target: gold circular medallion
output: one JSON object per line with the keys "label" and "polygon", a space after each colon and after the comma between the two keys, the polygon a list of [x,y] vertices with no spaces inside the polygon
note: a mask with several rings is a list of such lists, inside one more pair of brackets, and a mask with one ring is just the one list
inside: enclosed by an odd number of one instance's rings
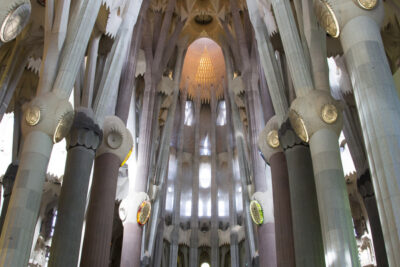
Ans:
{"label": "gold circular medallion", "polygon": [[25,117],[26,123],[31,126],[34,126],[38,124],[40,120],[41,116],[41,112],[39,107],[37,106],[31,106],[26,110]]}
{"label": "gold circular medallion", "polygon": [[137,223],[140,225],[145,225],[149,219],[150,218],[151,210],[151,202],[146,200],[141,203],[137,212]]}
{"label": "gold circular medallion", "polygon": [[7,16],[3,22],[0,29],[0,40],[5,43],[10,41],[16,38],[16,37],[23,29],[28,22],[30,17],[31,11],[31,4],[25,3],[14,8]]}
{"label": "gold circular medallion", "polygon": [[255,224],[259,225],[263,224],[264,220],[263,210],[261,205],[260,204],[257,200],[252,200],[250,203],[250,214],[252,219]]}
{"label": "gold circular medallion", "polygon": [[268,133],[267,137],[267,141],[268,145],[272,148],[278,148],[280,144],[278,136],[278,131],[276,130],[272,130]]}
{"label": "gold circular medallion", "polygon": [[317,19],[319,23],[325,30],[328,34],[335,38],[339,37],[340,32],[339,25],[338,21],[335,15],[333,10],[329,4],[326,0],[318,0],[314,1],[314,7]]}
{"label": "gold circular medallion", "polygon": [[376,7],[378,2],[378,0],[357,0],[358,3],[360,7],[364,8],[362,9],[370,10]]}
{"label": "gold circular medallion", "polygon": [[74,117],[74,113],[73,111],[69,111],[63,115],[62,116],[58,123],[55,131],[53,137],[53,142],[56,143],[60,142],[68,133],[69,132],[73,122]]}
{"label": "gold circular medallion", "polygon": [[325,123],[330,124],[335,123],[338,117],[338,112],[336,107],[332,104],[326,104],[322,107],[321,114],[322,118]]}
{"label": "gold circular medallion", "polygon": [[289,112],[289,118],[291,125],[295,132],[302,141],[307,142],[309,141],[309,138],[308,133],[303,120],[299,114],[295,111],[291,109]]}

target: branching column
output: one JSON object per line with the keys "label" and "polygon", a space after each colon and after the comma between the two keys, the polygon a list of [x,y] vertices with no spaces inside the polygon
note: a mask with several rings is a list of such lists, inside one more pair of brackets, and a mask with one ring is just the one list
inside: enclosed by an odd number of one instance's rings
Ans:
{"label": "branching column", "polygon": [[[271,181],[267,177],[264,163],[258,152],[257,143],[258,134],[260,133],[264,124],[261,111],[262,110],[260,101],[257,80],[258,82],[258,76],[256,72],[255,60],[254,56],[255,50],[250,55],[241,21],[237,1],[231,0],[231,6],[234,26],[237,36],[242,63],[242,75],[246,91],[246,104],[249,123],[249,127],[250,147],[253,175],[255,190],[263,194],[266,202],[273,203],[272,194]],[[276,266],[275,224],[274,223],[273,206],[269,204],[268,209],[266,205],[264,211],[265,219],[264,224],[258,227],[260,266]]]}
{"label": "branching column", "polygon": [[233,71],[231,58],[228,55],[227,46],[225,45],[223,50],[226,67],[227,85],[224,90],[225,96],[230,96],[227,98],[227,108],[230,108],[232,116],[231,115],[233,129],[234,143],[236,146],[237,153],[239,166],[240,178],[242,189],[243,209],[245,229],[246,229],[246,245],[248,245],[248,249],[249,257],[253,261],[257,257],[256,254],[255,240],[253,228],[253,223],[250,217],[250,213],[249,208],[250,204],[248,192],[248,185],[247,183],[249,175],[249,169],[247,163],[248,161],[246,157],[245,150],[246,149],[244,140],[243,129],[240,119],[238,109],[236,104],[232,87]]}
{"label": "branching column", "polygon": [[198,216],[199,192],[199,152],[200,128],[200,116],[201,106],[200,91],[196,89],[197,94],[195,100],[194,110],[195,112],[195,128],[194,132],[195,134],[194,141],[195,139],[194,146],[195,146],[194,150],[193,161],[192,200],[191,229],[190,258],[189,256],[190,266],[188,267],[198,267],[198,229],[198,223],[199,225]]}
{"label": "branching column", "polygon": [[[25,139],[21,154],[20,166],[17,174],[14,188],[6,218],[4,223],[0,240],[0,265],[20,267],[27,266],[35,224],[37,219],[45,176],[53,142],[59,142],[68,132],[72,122],[73,115],[71,106],[67,100],[72,89],[78,69],[77,67],[81,62],[101,4],[101,0],[81,0],[72,11],[66,36],[61,55],[59,68],[56,68],[57,77],[54,84],[49,87],[54,91],[48,94],[45,90],[32,101],[25,112],[22,124],[23,134]],[[48,65],[59,61],[53,61],[49,60]],[[66,23],[65,18],[61,24]],[[41,92],[42,87],[37,90]]]}
{"label": "branching column", "polygon": [[217,101],[215,93],[214,87],[215,86],[211,85],[211,99],[210,103],[211,115],[211,131],[210,135],[211,145],[211,241],[210,239],[211,247],[211,265],[217,267],[219,266],[219,248],[218,227],[219,229],[218,220],[218,203],[217,196],[218,192],[217,175],[217,161],[216,138],[216,121]]}
{"label": "branching column", "polygon": [[180,215],[180,208],[181,192],[183,180],[184,173],[183,172],[183,160],[184,132],[185,110],[187,92],[186,87],[181,93],[180,102],[181,106],[180,107],[181,114],[180,115],[179,127],[178,131],[179,135],[178,148],[178,154],[177,159],[178,163],[177,172],[174,183],[174,192],[173,209],[172,220],[173,230],[171,234],[171,246],[170,251],[169,266],[177,266],[179,243]]}
{"label": "branching column", "polygon": [[[400,151],[399,147],[400,139],[400,103],[382,42],[379,27],[384,15],[383,1],[378,1],[375,8],[369,11],[361,8],[351,1],[342,0],[332,6],[341,31],[340,38],[352,84],[361,124],[373,183],[382,226],[389,266],[400,266],[400,213],[399,208],[400,204]],[[339,14],[345,10],[346,14]]]}
{"label": "branching column", "polygon": [[292,103],[289,113],[289,118],[296,132],[302,140],[310,143],[310,147],[315,178],[324,244],[325,254],[325,261],[327,266],[360,266],[355,240],[349,204],[339,150],[338,139],[342,126],[342,117],[338,103],[333,99],[327,91],[314,90],[310,69],[305,58],[289,1],[273,0],[272,4],[283,45],[285,50],[297,97]]}

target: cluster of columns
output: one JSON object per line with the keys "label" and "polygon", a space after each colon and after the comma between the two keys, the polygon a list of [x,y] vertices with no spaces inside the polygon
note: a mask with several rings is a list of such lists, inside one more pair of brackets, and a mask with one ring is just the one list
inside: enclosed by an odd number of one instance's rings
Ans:
{"label": "cluster of columns", "polygon": [[[248,210],[249,198],[257,199],[262,205],[266,222],[257,227],[259,264],[263,266],[359,266],[358,258],[338,143],[338,136],[346,119],[341,113],[341,106],[331,97],[326,63],[325,34],[318,27],[310,1],[303,1],[300,8],[296,2],[301,29],[299,33],[289,1],[271,0],[296,96],[292,103],[288,103],[282,78],[268,35],[255,1],[247,1],[249,13],[244,12],[244,20],[253,24],[257,46],[249,45],[236,0],[230,0],[234,28],[238,44],[226,44],[224,48],[228,88],[224,89],[229,112],[227,129],[233,132],[231,144],[227,142],[230,165],[236,148],[240,169],[246,230],[247,253],[252,261],[257,259],[254,234]],[[53,144],[66,137],[68,154],[49,266],[75,266],[79,260],[79,252],[92,164],[94,169],[80,266],[108,266],[118,170],[131,149],[134,141],[126,126],[135,72],[134,64],[141,38],[131,38],[136,20],[138,5],[127,4],[122,25],[106,61],[96,96],[93,91],[99,36],[98,32],[92,35],[81,102],[76,105],[75,113],[67,100],[74,84],[101,4],[100,0],[82,0],[72,6],[71,16],[68,21],[70,3],[66,0],[53,16],[64,23],[46,23],[45,47],[37,96],[28,106],[21,120],[23,140],[17,172],[11,164],[5,179],[4,205],[8,214],[1,214],[0,263],[5,266],[26,266],[28,260],[47,167]],[[358,110],[375,196],[367,182],[361,180],[360,187],[373,225],[382,224],[383,237],[379,234],[380,230],[373,226],[374,241],[385,244],[388,265],[400,265],[400,219],[396,209],[400,204],[399,174],[400,106],[378,28],[383,16],[382,0],[374,10],[362,10],[349,0],[339,0],[332,5],[331,12],[336,13],[341,42]],[[135,210],[140,200],[147,199],[148,181],[156,176],[153,186],[161,186],[156,197],[159,208],[152,219],[147,255],[153,256],[156,234],[163,203],[160,192],[165,192],[169,144],[175,112],[185,46],[178,46],[173,102],[161,140],[159,158],[155,161],[156,147],[152,143],[157,135],[160,98],[157,94],[157,88],[184,24],[180,19],[168,40],[176,0],[169,0],[165,13],[157,14],[160,26],[151,37],[148,30],[143,32],[147,65],[142,109],[139,129],[138,172],[127,203],[128,211],[124,220],[124,238],[120,266],[138,266],[142,256],[139,246],[143,230],[135,221]],[[219,266],[218,219],[218,202],[216,134],[217,101],[215,91],[211,89],[211,266]],[[193,185],[190,251],[189,266],[196,266],[198,262],[199,135],[201,102],[198,95],[195,99],[195,145],[193,163]],[[181,180],[186,93],[183,89],[181,96],[178,153],[178,172],[174,188],[173,232],[168,265],[177,266],[179,245]],[[236,51],[235,60],[245,87],[246,109],[249,122],[248,148],[245,138],[246,132],[240,119],[231,88],[233,68],[228,50]],[[261,114],[257,54],[267,81],[275,114]],[[239,263],[238,235],[231,232],[231,264]],[[229,192],[229,211],[235,210],[235,188],[233,178]],[[258,152],[259,148],[271,169],[271,178]],[[124,74],[117,99],[114,94],[123,69]],[[255,193],[250,198],[248,190],[249,181],[254,183]],[[153,173],[151,164],[155,162],[163,166]],[[9,81],[10,87],[5,98],[8,102],[14,81]],[[230,216],[230,226],[237,226],[236,216]],[[145,1],[140,12],[146,12],[150,1]],[[136,37],[142,36],[142,17]],[[19,53],[18,62],[24,62],[24,53]],[[127,54],[130,62],[122,65]],[[224,25],[229,39],[233,36]],[[16,44],[14,54],[21,48]],[[264,120],[268,122],[263,132]]]}

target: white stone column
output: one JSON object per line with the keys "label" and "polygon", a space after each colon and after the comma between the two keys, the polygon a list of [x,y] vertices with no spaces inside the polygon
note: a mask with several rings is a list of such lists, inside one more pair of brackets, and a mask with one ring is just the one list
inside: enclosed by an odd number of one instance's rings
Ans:
{"label": "white stone column", "polygon": [[337,18],[340,31],[340,38],[352,84],[361,124],[373,183],[380,216],[387,254],[390,266],[400,266],[400,261],[400,173],[400,102],[396,90],[381,38],[379,26],[383,18],[383,2],[379,1],[373,10],[364,10],[351,1],[340,0],[332,6],[333,11]]}
{"label": "white stone column", "polygon": [[192,200],[191,228],[190,255],[189,259],[190,263],[190,267],[198,267],[198,226],[199,222],[198,217],[199,190],[199,156],[200,124],[200,118],[201,106],[200,91],[196,90],[197,94],[195,100],[194,110],[195,112],[195,127],[194,134],[195,132],[194,143],[194,150],[193,161]]}
{"label": "white stone column", "polygon": [[305,58],[289,1],[273,0],[272,4],[289,67],[297,97],[292,103],[289,113],[289,119],[296,132],[303,141],[309,142],[313,164],[321,221],[325,253],[325,261],[327,266],[360,266],[353,230],[350,209],[339,151],[338,139],[342,126],[341,110],[336,102],[327,91],[314,90],[310,68]]}

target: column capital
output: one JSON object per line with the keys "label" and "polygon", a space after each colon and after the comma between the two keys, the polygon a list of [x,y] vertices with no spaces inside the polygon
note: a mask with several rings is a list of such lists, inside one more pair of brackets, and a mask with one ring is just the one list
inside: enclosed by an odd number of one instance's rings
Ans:
{"label": "column capital", "polygon": [[93,111],[87,108],[78,108],[75,113],[74,119],[71,128],[70,132],[66,139],[67,141],[67,150],[76,146],[83,146],[87,148],[95,151],[100,145],[102,140],[103,135],[102,131],[97,123],[94,118]]}
{"label": "column capital", "polygon": [[278,131],[278,133],[280,144],[283,150],[286,151],[286,150],[295,146],[298,145],[308,146],[308,143],[305,142],[300,139],[295,132],[292,126],[288,117],[286,117],[286,119],[282,124]]}
{"label": "column capital", "polygon": [[34,98],[27,106],[24,111],[21,129],[24,136],[33,131],[38,131],[46,133],[53,141],[53,143],[58,143],[68,134],[73,122],[74,114],[73,108],[71,104],[68,100],[60,98],[58,95],[53,92],[49,92]]}
{"label": "column capital", "polygon": [[313,91],[304,96],[296,98],[292,103],[288,115],[290,123],[296,133],[301,140],[308,143],[313,134],[322,129],[328,129],[334,132],[339,137],[342,128],[343,122],[342,108],[339,101],[335,100],[328,92],[320,90],[313,90]]}
{"label": "column capital", "polygon": [[113,116],[107,116],[104,121],[103,126],[103,139],[101,144],[97,150],[96,157],[98,157],[103,154],[108,153],[113,154],[119,158],[122,164],[121,163],[121,167],[129,157],[131,153],[133,146],[133,140],[132,136],[130,132],[120,118]]}
{"label": "column capital", "polygon": [[314,3],[314,7],[317,19],[322,27],[324,28],[327,33],[336,38],[340,36],[342,30],[348,22],[357,17],[368,17],[374,20],[379,25],[383,22],[384,13],[383,0],[359,0],[355,1],[351,0],[330,0],[326,1],[322,0],[316,0]]}
{"label": "column capital", "polygon": [[260,133],[258,139],[258,147],[263,156],[264,160],[268,163],[269,163],[271,157],[275,154],[283,151],[281,147],[279,137],[278,138],[279,122],[278,117],[275,115],[269,120],[264,128]]}

